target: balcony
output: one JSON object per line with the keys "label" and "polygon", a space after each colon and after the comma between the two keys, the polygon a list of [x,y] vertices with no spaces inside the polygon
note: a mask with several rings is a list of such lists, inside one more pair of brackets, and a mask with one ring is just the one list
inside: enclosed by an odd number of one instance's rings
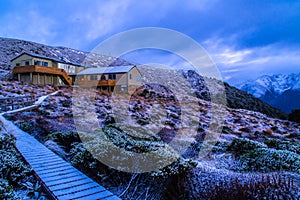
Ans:
{"label": "balcony", "polygon": [[58,75],[62,77],[64,82],[70,85],[72,84],[72,80],[70,76],[62,69],[58,68],[47,67],[45,66],[31,65],[29,66],[18,66],[14,67],[13,72],[14,74],[31,73],[40,73],[47,74]]}
{"label": "balcony", "polygon": [[80,80],[82,81],[77,81],[76,80],[75,85],[83,87],[99,87],[110,86],[114,86],[116,85],[116,81],[114,80]]}

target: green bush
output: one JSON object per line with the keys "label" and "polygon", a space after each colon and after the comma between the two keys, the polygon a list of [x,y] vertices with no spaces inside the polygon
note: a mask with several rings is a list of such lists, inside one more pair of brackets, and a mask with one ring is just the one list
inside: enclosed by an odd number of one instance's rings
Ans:
{"label": "green bush", "polygon": [[[30,193],[34,192],[37,196],[41,196],[41,188],[30,188],[26,185],[35,185],[40,184],[33,178],[33,174],[29,166],[25,164],[22,160],[22,158],[15,148],[14,137],[9,135],[0,135],[0,164],[1,162],[0,169],[0,199],[23,199],[23,196],[26,195],[26,199],[30,197]],[[23,189],[21,190],[26,192],[24,193],[16,194],[15,190]],[[29,198],[32,199],[34,198]]]}
{"label": "green bush", "polygon": [[239,155],[247,152],[251,150],[254,150],[258,148],[265,148],[268,146],[262,143],[251,140],[244,138],[237,138],[232,141],[232,143],[228,146],[227,150],[230,151],[232,151],[234,154]]}
{"label": "green bush", "polygon": [[0,199],[18,199],[14,191],[13,186],[10,185],[8,181],[4,179],[0,179]]}
{"label": "green bush", "polygon": [[283,171],[288,171],[293,172],[300,173],[300,155],[297,154],[289,151],[264,148],[257,148],[259,149],[252,150],[239,156],[239,159],[241,163],[240,169],[238,170],[243,171],[258,171],[262,172]]}
{"label": "green bush", "polygon": [[[250,171],[255,172],[257,171],[262,172],[285,171],[300,173],[300,155],[293,153],[299,150],[294,148],[289,142],[284,141],[270,140],[265,142],[266,144],[258,142],[243,138],[237,138],[230,144],[227,150],[232,151],[236,158],[240,163],[236,168],[237,171]],[[275,148],[268,148],[268,146],[273,147]],[[287,148],[289,150],[283,150]]]}
{"label": "green bush", "polygon": [[88,150],[84,147],[82,143],[74,143],[70,146],[72,147],[70,152],[71,160],[71,164],[76,167],[81,169],[88,170],[97,170],[97,161]]}
{"label": "green bush", "polygon": [[67,151],[70,151],[72,143],[76,142],[80,142],[81,141],[77,132],[73,131],[58,131],[60,132],[55,132],[48,135],[46,140],[52,140],[56,142],[60,145],[64,147]]}
{"label": "green bush", "polygon": [[300,154],[300,143],[297,142],[287,141],[276,139],[269,139],[264,142],[268,147],[277,149],[278,150],[285,150],[290,151],[295,153]]}
{"label": "green bush", "polygon": [[156,177],[167,177],[181,174],[191,169],[196,167],[198,163],[190,159],[180,159],[176,162],[172,163],[172,164],[165,167],[161,169],[157,170],[153,172],[151,172],[151,176]]}
{"label": "green bush", "polygon": [[9,183],[13,184],[14,185],[18,185],[19,181],[23,179],[31,173],[31,171],[29,167],[22,162],[22,159],[14,147],[14,142],[13,137],[9,136],[5,136],[0,138],[0,148],[1,146],[0,153],[0,164],[1,162],[0,169],[0,178],[3,178],[9,181]]}
{"label": "green bush", "polygon": [[18,125],[20,129],[24,131],[29,133],[32,132],[33,128],[33,127],[32,123],[28,122],[22,122]]}

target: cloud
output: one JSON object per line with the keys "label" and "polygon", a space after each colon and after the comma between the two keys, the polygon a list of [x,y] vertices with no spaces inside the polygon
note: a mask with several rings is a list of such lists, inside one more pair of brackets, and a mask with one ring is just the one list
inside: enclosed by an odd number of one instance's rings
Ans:
{"label": "cloud", "polygon": [[94,1],[94,3],[90,4],[82,8],[77,8],[75,12],[71,14],[70,19],[71,23],[76,24],[81,27],[81,31],[85,33],[81,36],[88,40],[94,40],[112,31],[117,27],[121,27],[123,22],[124,24],[126,20],[126,14],[130,0],[125,0],[123,1]]}
{"label": "cloud", "polygon": [[210,39],[203,42],[203,43],[209,54],[218,67],[224,79],[229,82],[236,85],[246,80],[253,79],[264,74],[286,74],[294,72],[300,72],[300,50],[298,46],[287,45],[283,43],[277,43],[264,46],[260,47],[242,48],[236,48],[237,45],[235,43],[227,44],[224,40],[220,39],[216,39],[214,43],[214,39]]}
{"label": "cloud", "polygon": [[54,31],[55,22],[53,19],[40,14],[40,13],[33,10],[23,12],[23,16],[17,15],[14,13],[9,13],[4,16],[0,22],[0,30],[4,37],[9,37],[18,38],[22,39],[29,40],[41,43],[47,43],[53,39],[56,35]]}

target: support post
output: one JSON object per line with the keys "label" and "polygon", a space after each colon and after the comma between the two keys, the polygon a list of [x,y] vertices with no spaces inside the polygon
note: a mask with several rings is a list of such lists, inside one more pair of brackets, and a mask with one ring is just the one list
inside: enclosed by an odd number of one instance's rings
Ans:
{"label": "support post", "polygon": [[30,76],[30,82],[33,83],[33,75],[31,71]]}

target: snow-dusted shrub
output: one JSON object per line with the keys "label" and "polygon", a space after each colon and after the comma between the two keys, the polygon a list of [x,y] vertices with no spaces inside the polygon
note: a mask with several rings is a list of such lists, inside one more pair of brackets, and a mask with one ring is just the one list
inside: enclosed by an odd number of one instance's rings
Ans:
{"label": "snow-dusted shrub", "polygon": [[52,133],[47,136],[47,140],[51,140],[57,143],[61,146],[65,148],[68,151],[70,151],[72,143],[76,142],[80,142],[81,141],[77,132],[73,131],[60,131]]}
{"label": "snow-dusted shrub", "polygon": [[258,148],[264,148],[268,146],[264,144],[256,141],[250,140],[246,138],[237,138],[235,139],[234,139],[230,145],[229,145],[227,150],[231,151],[235,154],[238,155],[247,152],[251,150],[254,150]]}
{"label": "snow-dusted shrub", "polygon": [[[24,163],[21,156],[15,148],[14,143],[14,137],[4,134],[2,135],[0,132],[0,164],[1,162],[0,169],[0,199],[38,199],[31,196],[32,192],[39,197],[43,195],[41,189],[40,184],[34,179],[33,174],[29,166]],[[32,188],[26,187],[29,185],[34,185],[37,187]],[[22,190],[22,193],[18,193],[19,190]]]}
{"label": "snow-dusted shrub", "polygon": [[76,167],[85,171],[93,171],[97,172],[97,164],[98,162],[92,155],[83,145],[84,144],[76,142],[71,145],[71,147],[72,147],[70,152],[71,164]]}
{"label": "snow-dusted shrub", "polygon": [[3,199],[18,199],[15,193],[13,188],[9,183],[8,181],[4,179],[0,179],[0,198]]}
{"label": "snow-dusted shrub", "polygon": [[26,122],[22,122],[18,124],[19,128],[24,131],[30,133],[33,129],[34,128],[32,123],[30,122],[24,121]]}
{"label": "snow-dusted shrub", "polygon": [[151,173],[151,176],[156,177],[167,177],[171,176],[178,175],[193,168],[197,166],[197,163],[194,161],[190,159],[180,159],[176,162],[172,163],[172,164],[165,167],[161,169],[155,171]]}
{"label": "snow-dusted shrub", "polygon": [[60,102],[59,102],[62,106],[67,108],[71,107],[72,103],[72,100],[68,99],[62,99],[64,100],[60,100]]}
{"label": "snow-dusted shrub", "polygon": [[1,162],[0,169],[0,178],[3,178],[9,181],[10,184],[18,185],[20,180],[24,179],[25,177],[30,175],[31,171],[29,167],[23,163],[21,157],[18,153],[14,147],[14,138],[10,136],[5,135],[5,136],[0,138],[0,148],[1,146],[0,153],[0,164]]}
{"label": "snow-dusted shrub", "polygon": [[262,172],[281,171],[289,171],[293,172],[300,173],[300,155],[297,154],[289,151],[283,150],[279,150],[268,148],[257,148],[241,155],[237,157],[241,162],[240,171],[258,171]]}
{"label": "snow-dusted shrub", "polygon": [[264,142],[268,147],[277,149],[278,150],[287,150],[295,153],[300,154],[300,143],[296,142],[282,140],[276,139],[269,139]]}
{"label": "snow-dusted shrub", "polygon": [[299,199],[300,191],[299,187],[298,176],[293,174],[287,173],[246,173],[226,172],[202,167],[200,168],[196,168],[193,172],[186,175],[184,183],[182,184],[185,188],[186,193],[184,195],[181,199],[227,199],[233,200],[250,199]]}
{"label": "snow-dusted shrub", "polygon": [[213,146],[212,152],[218,153],[222,153],[226,152],[226,151],[229,147],[230,143],[228,142],[217,142],[214,147]]}

